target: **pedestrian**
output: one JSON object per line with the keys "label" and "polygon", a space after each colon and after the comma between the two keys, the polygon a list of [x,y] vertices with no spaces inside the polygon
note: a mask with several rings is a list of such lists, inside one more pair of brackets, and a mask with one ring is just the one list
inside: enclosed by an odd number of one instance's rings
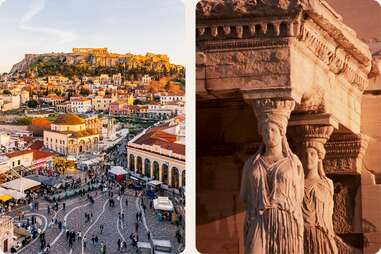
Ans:
{"label": "pedestrian", "polygon": [[125,204],[127,208],[128,205],[128,199],[126,197]]}
{"label": "pedestrian", "polygon": [[65,201],[62,205],[63,205],[63,209],[65,212],[66,205]]}
{"label": "pedestrian", "polygon": [[93,234],[91,240],[94,246],[95,243],[95,238]]}
{"label": "pedestrian", "polygon": [[100,234],[102,235],[104,227],[102,223],[100,226]]}
{"label": "pedestrian", "polygon": [[121,240],[119,237],[117,241],[117,245],[119,252],[121,249]]}
{"label": "pedestrian", "polygon": [[47,211],[48,215],[50,215],[50,206],[48,204]]}
{"label": "pedestrian", "polygon": [[94,237],[95,241],[95,243],[98,243],[99,239],[97,235],[95,235],[95,239]]}
{"label": "pedestrian", "polygon": [[87,240],[85,236],[83,239],[83,247],[85,251],[86,249],[86,244],[87,244],[86,240]]}

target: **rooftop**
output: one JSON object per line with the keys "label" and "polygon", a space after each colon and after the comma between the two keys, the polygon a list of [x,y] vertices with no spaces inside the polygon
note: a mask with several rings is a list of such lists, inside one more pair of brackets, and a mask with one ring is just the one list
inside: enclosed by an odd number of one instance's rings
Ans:
{"label": "rooftop", "polygon": [[32,150],[33,152],[33,160],[36,161],[34,160],[39,160],[45,158],[52,157],[50,156],[55,156],[55,153],[43,151],[37,150]]}
{"label": "rooftop", "polygon": [[34,152],[31,150],[22,150],[24,151],[19,151],[8,153],[5,155],[9,158],[12,158],[20,156]]}
{"label": "rooftop", "polygon": [[63,114],[59,115],[54,123],[54,124],[69,125],[74,125],[83,124],[85,123],[84,119],[83,119],[77,115],[72,113],[65,113],[67,114]]}
{"label": "rooftop", "polygon": [[177,135],[172,133],[167,130],[172,128],[171,122],[166,122],[158,126],[153,128],[147,129],[147,131],[133,142],[135,144],[142,145],[155,146],[159,146],[160,148],[172,151],[173,153],[185,156],[185,144],[176,143],[177,139]]}

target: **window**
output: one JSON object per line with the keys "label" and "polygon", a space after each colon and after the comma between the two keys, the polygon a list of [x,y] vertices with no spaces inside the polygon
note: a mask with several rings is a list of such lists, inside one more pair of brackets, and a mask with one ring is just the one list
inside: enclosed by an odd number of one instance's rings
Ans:
{"label": "window", "polygon": [[21,163],[20,159],[19,161],[18,159],[18,165],[22,164]]}

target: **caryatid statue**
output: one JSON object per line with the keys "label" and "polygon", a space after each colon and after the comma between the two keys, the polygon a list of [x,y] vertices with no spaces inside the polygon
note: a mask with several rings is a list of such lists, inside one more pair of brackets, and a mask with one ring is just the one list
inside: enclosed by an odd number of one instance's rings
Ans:
{"label": "caryatid statue", "polygon": [[253,101],[253,108],[257,118],[259,130],[263,139],[263,143],[256,154],[246,161],[243,171],[240,196],[246,205],[246,220],[244,232],[246,254],[268,254],[272,253],[283,254],[296,254],[303,253],[303,222],[302,207],[304,188],[304,176],[302,164],[296,155],[290,150],[286,136],[286,131],[289,117],[295,105],[295,101],[285,100],[260,99]]}
{"label": "caryatid statue", "polygon": [[332,219],[334,204],[333,199],[334,191],[333,182],[325,174],[323,166],[323,160],[325,156],[325,151],[324,144],[326,143],[333,131],[333,127],[329,126],[320,126],[306,125],[296,133],[302,137],[300,156],[305,170],[305,180],[303,206],[304,228],[304,253],[325,254],[337,254],[338,250],[336,244],[336,235],[334,231]]}

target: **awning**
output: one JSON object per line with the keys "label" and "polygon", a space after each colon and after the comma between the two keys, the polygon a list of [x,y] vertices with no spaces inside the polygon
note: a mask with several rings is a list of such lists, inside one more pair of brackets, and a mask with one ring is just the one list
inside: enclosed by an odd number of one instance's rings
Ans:
{"label": "awning", "polygon": [[108,172],[113,174],[116,175],[126,175],[127,173],[127,171],[122,168],[124,167],[118,166],[112,166],[110,170]]}
{"label": "awning", "polygon": [[2,187],[15,190],[22,192],[25,190],[27,190],[37,186],[41,185],[41,183],[27,178],[21,177],[14,180],[1,184]]}
{"label": "awning", "polygon": [[52,177],[43,176],[37,175],[31,175],[24,177],[34,181],[42,183],[42,184],[50,187],[59,188],[62,184],[60,180],[56,178]]}
{"label": "awning", "polygon": [[158,198],[153,200],[154,209],[157,210],[169,211],[173,211],[174,208],[171,199],[170,201],[168,197],[158,197]]}
{"label": "awning", "polygon": [[0,196],[0,201],[1,201],[5,202],[10,200],[14,198],[13,197],[9,195],[5,194],[1,195]]}
{"label": "awning", "polygon": [[15,190],[9,189],[7,189],[0,187],[0,195],[7,195],[11,196],[15,199],[17,200],[22,199],[26,197],[26,195],[22,193]]}
{"label": "awning", "polygon": [[148,185],[157,186],[162,184],[162,182],[157,180],[151,180],[153,181],[149,181],[148,184]]}

